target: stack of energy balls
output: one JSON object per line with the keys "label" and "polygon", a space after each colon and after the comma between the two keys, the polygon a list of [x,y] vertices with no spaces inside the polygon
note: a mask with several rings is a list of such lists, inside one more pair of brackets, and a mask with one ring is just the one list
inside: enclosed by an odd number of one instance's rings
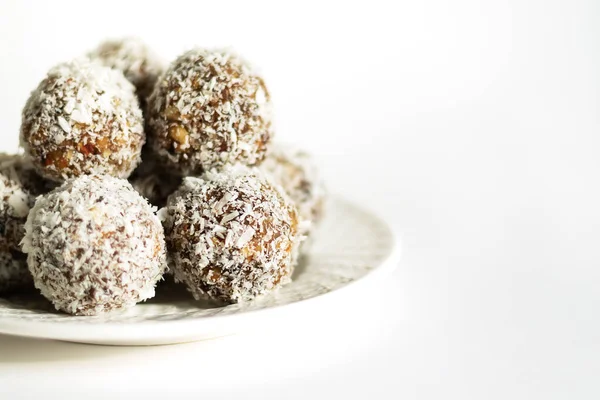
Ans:
{"label": "stack of energy balls", "polygon": [[138,39],[109,40],[85,56],[52,68],[31,95],[23,110],[20,140],[24,153],[0,156],[0,294],[36,287],[57,309],[75,315],[93,315],[130,306],[154,296],[156,284],[169,269],[177,282],[183,282],[195,299],[210,299],[228,303],[252,300],[289,282],[302,243],[323,213],[324,192],[309,157],[303,152],[274,145],[269,91],[248,63],[229,51],[193,49],[180,56],[168,68]]}

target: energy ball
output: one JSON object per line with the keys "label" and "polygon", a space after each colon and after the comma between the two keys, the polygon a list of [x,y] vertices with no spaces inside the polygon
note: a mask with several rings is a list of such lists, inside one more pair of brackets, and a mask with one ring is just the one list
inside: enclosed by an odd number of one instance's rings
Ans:
{"label": "energy ball", "polygon": [[309,233],[310,227],[319,222],[323,216],[325,200],[325,191],[318,170],[309,154],[289,146],[277,145],[270,151],[265,160],[261,165],[261,169],[277,184],[281,186],[297,207],[301,219],[310,223],[305,225],[305,234]]}
{"label": "energy ball", "polygon": [[295,255],[299,241],[298,230],[298,217],[295,207],[285,195],[267,181],[257,170],[239,166],[227,167],[221,172],[208,172],[201,178],[187,177],[180,188],[169,197],[167,206],[159,212],[164,225],[175,280],[184,283],[196,299],[208,298],[227,303],[235,303],[249,300],[273,290],[290,281]]}
{"label": "energy ball", "polygon": [[33,286],[31,276],[27,267],[26,256],[21,252],[20,243],[24,235],[25,230],[24,226],[29,212],[35,201],[35,197],[24,187],[12,166],[2,165],[0,169],[0,294],[20,289],[29,285]]}
{"label": "energy ball", "polygon": [[50,70],[47,76],[32,93],[23,110],[20,141],[38,173],[44,177],[58,182],[85,174],[105,174],[127,178],[140,161],[140,153],[145,140],[142,115],[133,86],[120,71],[103,66],[97,63],[82,59],[59,65]]}
{"label": "energy ball", "polygon": [[134,171],[130,177],[129,180],[135,190],[148,200],[151,204],[158,207],[162,207],[166,204],[168,196],[174,192],[178,188],[182,181],[182,177],[171,174],[155,162],[152,156],[144,154],[142,163]]}
{"label": "energy ball", "polygon": [[163,71],[163,63],[157,55],[149,49],[147,45],[140,39],[135,37],[128,37],[128,38],[108,40],[102,43],[87,55],[90,59],[101,63],[106,66],[120,70],[125,76],[135,87],[142,104],[152,91],[158,77]]}
{"label": "energy ball", "polygon": [[272,135],[269,94],[262,79],[255,73],[247,63],[232,53],[220,50],[214,51],[194,49],[180,56],[160,78],[149,100],[148,111],[149,144],[161,162],[179,171],[180,175],[196,175],[213,168],[221,168],[227,164],[239,163],[251,166],[260,164]]}
{"label": "energy ball", "polygon": [[153,297],[155,285],[161,278],[166,268],[166,257],[163,228],[152,207],[136,192],[127,181],[106,175],[85,175],[67,181],[62,186],[47,194],[38,198],[27,219],[22,247],[27,256],[28,265],[36,287],[59,310],[76,315],[94,315],[117,309],[130,307],[143,300]]}

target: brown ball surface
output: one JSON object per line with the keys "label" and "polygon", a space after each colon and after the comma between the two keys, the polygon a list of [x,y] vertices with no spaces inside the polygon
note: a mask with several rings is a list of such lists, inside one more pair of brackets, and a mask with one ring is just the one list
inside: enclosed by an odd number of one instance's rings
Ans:
{"label": "brown ball surface", "polygon": [[120,39],[113,39],[102,42],[97,48],[86,55],[92,60],[97,61],[106,66],[120,70],[125,76],[135,87],[141,103],[145,103],[146,98],[150,95],[159,76],[164,70],[163,62],[142,40],[136,37],[128,37]]}
{"label": "brown ball surface", "polygon": [[181,187],[169,197],[167,206],[159,212],[164,226],[175,279],[186,284],[188,288],[196,299],[208,298],[229,303],[251,300],[258,296],[269,292],[290,281],[295,256],[299,242],[297,212],[290,200],[255,169],[239,166],[227,167],[221,172],[208,172],[201,178],[186,177]]}
{"label": "brown ball surface", "polygon": [[181,175],[196,175],[213,168],[221,168],[227,164],[239,163],[251,166],[259,164],[263,159],[272,134],[269,94],[263,81],[244,60],[229,52],[220,50],[214,51],[194,49],[179,57],[160,78],[149,100],[148,109],[149,145],[162,163]]}
{"label": "brown ball surface", "polygon": [[20,141],[38,173],[46,178],[60,182],[68,178],[88,174],[105,174],[127,178],[140,161],[140,152],[145,140],[142,115],[134,88],[121,72],[84,59],[80,59],[54,67],[32,93],[23,110]]}

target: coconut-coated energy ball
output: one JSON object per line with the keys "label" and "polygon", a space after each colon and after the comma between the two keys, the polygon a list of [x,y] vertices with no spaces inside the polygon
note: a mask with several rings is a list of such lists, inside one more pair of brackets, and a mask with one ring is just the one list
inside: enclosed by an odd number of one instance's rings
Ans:
{"label": "coconut-coated energy ball", "polygon": [[280,185],[295,204],[302,220],[309,223],[304,225],[307,231],[302,233],[308,234],[311,226],[319,222],[323,216],[325,201],[325,191],[319,172],[310,155],[303,151],[287,145],[278,144],[273,147],[260,167],[276,184]]}
{"label": "coconut-coated energy ball", "polygon": [[143,300],[153,297],[155,285],[161,278],[166,268],[166,256],[163,228],[152,207],[125,180],[105,175],[85,175],[67,181],[60,187],[45,195],[38,197],[27,219],[22,247],[27,256],[28,265],[36,287],[59,310],[76,315],[94,315],[117,309],[130,307]]}
{"label": "coconut-coated energy ball", "polygon": [[13,167],[4,165],[0,167],[0,294],[19,289],[32,284],[31,275],[28,271],[25,254],[21,253],[20,243],[23,237],[25,230],[24,226],[29,212],[35,201],[35,197],[23,185]]}
{"label": "coconut-coated energy ball", "polygon": [[149,145],[161,161],[183,175],[196,175],[213,168],[220,168],[227,164],[239,163],[251,166],[258,165],[263,159],[272,134],[269,94],[262,79],[255,73],[247,63],[233,53],[221,50],[194,49],[180,56],[159,79],[149,101],[148,109]]}
{"label": "coconut-coated energy ball", "polygon": [[164,71],[163,62],[142,40],[136,37],[128,37],[120,39],[113,39],[103,42],[95,49],[86,55],[92,60],[97,61],[106,66],[120,70],[131,83],[135,86],[141,102],[145,102],[145,100],[151,93],[159,75]]}
{"label": "coconut-coated energy ball", "polygon": [[246,301],[273,290],[289,281],[299,240],[297,211],[291,201],[256,170],[238,166],[224,168],[223,172],[208,172],[201,178],[187,177],[180,188],[169,197],[168,204],[159,213],[163,222],[175,280],[184,283],[196,299],[208,298],[229,303]]}
{"label": "coconut-coated energy ball", "polygon": [[145,140],[142,115],[133,85],[118,71],[83,58],[67,63],[61,64],[53,68],[32,93],[23,110],[20,141],[38,173],[44,177],[59,182],[68,178],[88,174],[104,174],[127,178],[140,161],[140,153]]}

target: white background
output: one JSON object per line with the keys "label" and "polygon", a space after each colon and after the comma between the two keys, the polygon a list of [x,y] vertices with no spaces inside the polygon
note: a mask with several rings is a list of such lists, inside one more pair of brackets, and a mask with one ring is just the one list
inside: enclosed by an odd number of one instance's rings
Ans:
{"label": "white background", "polygon": [[108,393],[128,392],[127,398],[185,398],[184,393],[197,393],[192,398],[534,399],[592,399],[600,397],[600,328],[598,308],[600,297],[600,193],[599,187],[600,1],[485,1],[329,2],[259,3],[162,1],[155,4],[119,1],[75,2],[57,1],[23,2],[0,0],[0,136],[5,148],[16,149],[21,106],[51,65],[82,53],[106,37],[138,34],[168,60],[192,46],[232,46],[259,66],[274,96],[279,139],[305,146],[319,157],[330,191],[353,199],[381,213],[403,237],[404,259],[392,277],[346,309],[325,310],[310,324],[287,324],[271,331],[249,333],[211,342],[153,348],[110,348],[0,337],[0,398],[69,398],[69,393],[102,398]]}

